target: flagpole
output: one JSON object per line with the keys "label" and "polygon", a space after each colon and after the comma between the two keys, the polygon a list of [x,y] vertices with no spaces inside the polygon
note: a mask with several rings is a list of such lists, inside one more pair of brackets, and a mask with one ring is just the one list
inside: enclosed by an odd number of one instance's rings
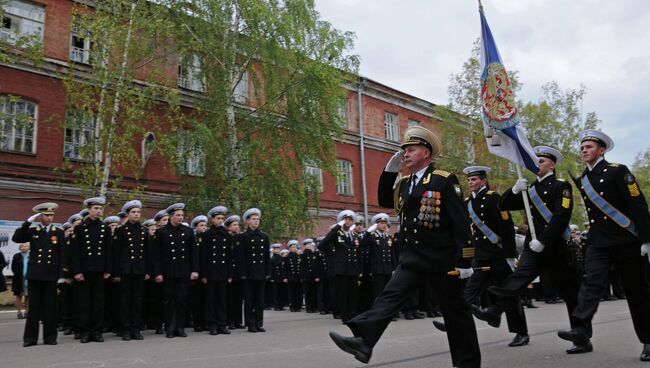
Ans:
{"label": "flagpole", "polygon": [[[531,238],[535,240],[537,239],[533,221],[529,202],[527,193],[527,189],[521,192],[522,196],[524,202],[525,210],[527,218],[529,230],[531,234]],[[517,175],[519,179],[523,179],[523,175],[520,164],[516,164]]]}

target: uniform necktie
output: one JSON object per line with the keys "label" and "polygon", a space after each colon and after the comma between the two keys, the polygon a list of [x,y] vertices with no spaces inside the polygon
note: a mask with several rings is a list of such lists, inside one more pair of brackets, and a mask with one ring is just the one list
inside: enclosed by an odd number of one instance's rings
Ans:
{"label": "uniform necktie", "polygon": [[417,175],[413,174],[410,178],[409,190],[409,194],[411,194],[415,185],[415,183],[417,179]]}

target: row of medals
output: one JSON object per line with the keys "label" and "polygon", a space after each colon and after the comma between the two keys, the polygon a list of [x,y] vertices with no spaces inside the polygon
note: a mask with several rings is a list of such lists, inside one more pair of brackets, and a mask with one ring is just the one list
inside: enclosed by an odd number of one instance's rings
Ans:
{"label": "row of medals", "polygon": [[440,225],[440,217],[441,207],[440,192],[426,191],[422,198],[421,203],[420,212],[418,216],[418,225],[426,227],[430,229],[434,227],[438,228]]}

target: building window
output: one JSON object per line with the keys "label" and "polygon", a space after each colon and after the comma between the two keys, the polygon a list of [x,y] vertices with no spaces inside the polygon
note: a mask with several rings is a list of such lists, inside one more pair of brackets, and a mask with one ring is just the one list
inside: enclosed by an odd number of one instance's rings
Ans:
{"label": "building window", "polygon": [[190,176],[205,176],[205,154],[200,146],[195,143],[190,141],[187,136],[180,136],[178,148],[178,153],[181,173]]}
{"label": "building window", "polygon": [[70,52],[70,60],[74,62],[82,63],[86,64],[90,64],[90,52],[92,44],[90,40],[90,36],[89,32],[82,29],[76,20],[73,20],[71,31]]}
{"label": "building window", "polygon": [[242,104],[246,104],[248,101],[248,93],[249,89],[248,76],[248,71],[244,71],[241,75],[241,77],[234,89],[234,98],[235,102]]}
{"label": "building window", "polygon": [[338,108],[337,109],[337,114],[343,123],[342,127],[346,127],[349,125],[348,110],[348,103],[347,99],[343,100],[342,100]]}
{"label": "building window", "polygon": [[37,105],[31,102],[6,96],[0,96],[0,150],[28,153],[35,153],[35,144],[37,115]]}
{"label": "building window", "polygon": [[386,139],[390,141],[399,141],[399,128],[398,115],[390,112],[385,112],[385,129]]}
{"label": "building window", "polygon": [[92,160],[96,155],[95,139],[96,119],[94,115],[89,113],[76,110],[71,110],[66,114],[64,148],[64,158],[79,160]]}
{"label": "building window", "polygon": [[338,174],[336,185],[336,190],[337,194],[346,195],[353,195],[352,184],[353,186],[352,177],[352,166],[351,162],[343,160],[336,160],[336,166]]}
{"label": "building window", "polygon": [[317,165],[312,163],[307,163],[309,164],[305,164],[304,170],[305,176],[305,180],[309,188],[317,188],[317,192],[322,192],[324,187],[323,184],[323,180],[322,171]]}
{"label": "building window", "polygon": [[408,127],[419,126],[421,126],[421,123],[419,121],[411,119],[409,119],[408,122]]}
{"label": "building window", "polygon": [[467,162],[472,163],[475,161],[474,146],[473,148],[472,138],[470,137],[463,137],[463,142],[465,147]]}
{"label": "building window", "polygon": [[15,0],[11,0],[3,6],[4,13],[2,20],[2,25],[0,29],[0,39],[3,41],[13,43],[20,37],[33,37],[41,41],[43,37],[44,7],[27,1]]}
{"label": "building window", "polygon": [[180,61],[178,72],[178,85],[183,88],[195,91],[204,92],[205,80],[202,76],[202,67],[200,59],[195,55],[192,56]]}

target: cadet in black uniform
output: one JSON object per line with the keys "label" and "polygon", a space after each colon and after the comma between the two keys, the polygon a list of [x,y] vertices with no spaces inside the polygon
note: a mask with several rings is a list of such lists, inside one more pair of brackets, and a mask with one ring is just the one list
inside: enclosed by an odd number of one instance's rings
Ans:
{"label": "cadet in black uniform", "polygon": [[84,204],[88,210],[88,214],[76,229],[72,237],[72,273],[77,284],[78,306],[80,340],[83,344],[92,341],[103,342],[102,333],[105,309],[104,300],[105,292],[104,288],[105,282],[111,276],[110,272],[112,268],[111,247],[111,229],[100,220],[105,202],[105,197],[95,197],[84,200]]}
{"label": "cadet in black uniform", "polygon": [[152,277],[145,282],[145,291],[146,297],[143,304],[143,310],[148,329],[154,329],[156,334],[163,334],[164,312],[164,292],[162,278],[156,279],[154,267],[159,263],[158,258],[160,254],[156,247],[157,243],[155,234],[157,229],[164,227],[169,222],[169,216],[165,210],[160,210],[153,217],[154,224],[149,227],[148,257],[147,271]]}
{"label": "cadet in black uniform", "polygon": [[121,334],[123,340],[128,341],[132,339],[143,340],[140,330],[142,322],[142,311],[144,283],[149,277],[147,267],[149,255],[148,251],[149,235],[148,231],[140,222],[142,203],[136,199],[123,204],[122,211],[127,214],[127,220],[125,224],[116,230],[114,236],[116,244],[117,260],[114,270],[114,276],[119,279],[120,316]]}
{"label": "cadet in black uniform", "polygon": [[[35,213],[17,229],[12,237],[12,241],[16,243],[30,242],[30,251],[26,276],[29,299],[29,311],[24,331],[23,342],[24,347],[32,346],[37,344],[39,332],[39,322],[43,323],[43,342],[47,345],[57,345],[56,309],[57,293],[57,281],[62,275],[62,267],[64,259],[64,245],[65,237],[63,229],[52,225],[55,211],[59,206],[55,203],[43,203],[32,208]],[[41,223],[37,226],[30,227],[31,223],[37,221]]]}
{"label": "cadet in black uniform", "polygon": [[271,276],[270,281],[272,285],[272,298],[273,308],[275,311],[279,311],[284,310],[283,305],[281,290],[285,277],[284,273],[283,260],[282,256],[280,255],[281,245],[280,243],[275,243],[271,245],[272,249],[271,262]]}
{"label": "cadet in black uniform", "polygon": [[206,315],[205,319],[210,335],[227,334],[231,333],[227,326],[227,296],[226,292],[228,282],[231,281],[230,274],[231,261],[230,256],[230,237],[223,223],[228,210],[223,206],[218,206],[211,209],[208,213],[208,217],[211,222],[211,226],[203,235],[202,253],[200,257],[201,263],[201,272],[202,281],[207,284],[205,289],[206,295]]}
{"label": "cadet in black uniform", "polygon": [[230,268],[229,282],[227,290],[228,306],[228,325],[230,329],[240,329],[244,327],[242,321],[242,306],[244,295],[244,287],[243,283],[245,279],[244,268],[245,259],[244,256],[244,249],[241,243],[240,225],[241,219],[238,215],[232,215],[223,221],[229,235],[229,242],[231,259]]}
{"label": "cadet in black uniform", "polygon": [[156,231],[154,251],[159,253],[154,266],[154,273],[158,282],[163,282],[164,290],[165,318],[165,325],[166,337],[171,338],[175,336],[186,337],[185,329],[185,322],[186,304],[190,280],[197,280],[199,268],[198,250],[191,228],[182,224],[185,205],[181,202],[168,207],[166,211],[169,215],[169,223]]}
{"label": "cadet in black uniform", "polygon": [[110,331],[117,335],[121,335],[121,318],[119,315],[120,311],[119,278],[116,278],[114,274],[114,269],[117,263],[117,243],[113,240],[116,229],[121,227],[121,218],[117,215],[109,216],[103,219],[103,223],[110,229],[110,236],[111,240],[109,244],[111,256],[111,263],[112,267],[110,271],[111,277],[105,280],[104,291],[105,293],[104,298],[105,308],[103,330],[105,332]]}
{"label": "cadet in black uniform", "polygon": [[303,251],[300,257],[300,278],[302,282],[305,302],[305,308],[307,313],[315,313],[317,310],[317,286],[320,281],[320,271],[318,267],[318,262],[317,257],[314,251],[314,241],[310,238],[302,240],[303,247]]}
{"label": "cadet in black uniform", "polygon": [[[587,166],[581,176],[576,182],[584,200],[591,226],[588,233],[585,260],[586,277],[580,288],[577,306],[573,310],[572,316],[589,326],[598,306],[600,299],[608,286],[608,273],[611,263],[615,264],[622,276],[623,284],[635,331],[643,346],[641,361],[650,361],[650,285],[643,268],[649,266],[650,256],[650,217],[646,200],[635,178],[625,165],[610,163],[604,159],[604,154],[613,148],[614,144],[611,138],[598,130],[586,130],[581,133],[581,157]],[[561,338],[578,344],[589,340],[593,331],[574,325],[571,329],[558,331]]]}
{"label": "cadet in black uniform", "polygon": [[[192,281],[191,284],[188,302],[191,306],[191,319],[193,326],[195,332],[201,332],[207,328],[205,320],[206,311],[205,288],[208,280],[198,280]],[[208,218],[204,215],[198,215],[193,218],[190,225],[194,232],[196,244],[198,251],[199,259],[203,253],[204,243],[204,234],[208,228]],[[198,264],[202,263],[200,259]]]}
{"label": "cadet in black uniform", "polygon": [[284,260],[284,268],[285,280],[282,281],[287,285],[289,307],[291,312],[299,312],[302,306],[303,294],[300,277],[300,257],[298,253],[298,241],[294,239],[287,241],[287,245],[289,248],[289,254]]}
{"label": "cadet in black uniform", "polygon": [[268,235],[259,229],[261,218],[261,211],[256,208],[251,208],[244,213],[243,218],[247,225],[247,229],[242,235],[242,246],[244,250],[244,272],[246,276],[245,297],[245,307],[246,321],[248,328],[248,332],[266,332],[263,326],[264,302],[265,283],[271,274],[270,254],[269,253],[270,240]]}
{"label": "cadet in black uniform", "polygon": [[318,248],[318,243],[323,239],[317,240],[317,244],[316,242],[314,251],[316,256],[317,261],[318,273],[321,274],[319,283],[317,285],[317,301],[319,314],[326,315],[332,311],[331,300],[329,296],[330,272],[329,272],[326,254]]}
{"label": "cadet in black uniform", "polygon": [[[354,355],[361,362],[369,362],[373,348],[394,316],[423,278],[430,278],[440,297],[441,306],[448,329],[448,336],[453,366],[462,367],[480,367],[480,353],[474,321],[463,297],[461,280],[457,277],[451,277],[446,273],[457,268],[463,278],[470,276],[472,271],[462,265],[463,248],[471,244],[468,213],[463,203],[462,192],[455,175],[434,168],[432,160],[440,154],[441,146],[437,137],[430,131],[422,127],[411,127],[405,133],[405,140],[402,146],[405,152],[398,152],[390,159],[379,180],[378,197],[379,205],[397,209],[401,220],[400,239],[404,246],[394,275],[369,310],[347,322],[355,337],[344,337],[334,332],[329,333],[339,348]],[[404,178],[393,188],[401,166],[402,157],[411,174]]]}
{"label": "cadet in black uniform", "polygon": [[[570,260],[573,259],[568,252],[567,242],[570,241],[569,223],[573,206],[571,185],[555,177],[555,167],[562,159],[561,153],[553,148],[545,146],[536,146],[534,150],[539,159],[539,169],[537,179],[529,188],[526,179],[519,179],[514,186],[503,193],[500,205],[501,210],[506,211],[522,210],[524,205],[522,192],[526,190],[531,204],[531,210],[537,239],[532,239],[530,231],[528,232],[518,268],[499,285],[488,288],[491,292],[502,298],[499,303],[486,309],[472,308],[478,318],[486,321],[493,326],[498,326],[501,312],[507,304],[514,302],[514,298],[524,293],[528,285],[543,271],[550,271],[553,280],[566,304],[571,326],[582,326],[590,330],[591,326],[570,315],[577,303],[577,295],[580,281],[578,277],[575,264],[571,264]],[[593,350],[588,339],[576,344],[567,350],[568,355],[583,353]]]}
{"label": "cadet in black uniform", "polygon": [[387,232],[390,221],[389,216],[385,213],[379,213],[372,217],[372,224],[367,230],[367,234],[362,241],[364,250],[365,248],[369,254],[369,276],[371,276],[373,291],[373,300],[380,295],[384,288],[388,283],[395,268],[395,258],[392,240]]}

